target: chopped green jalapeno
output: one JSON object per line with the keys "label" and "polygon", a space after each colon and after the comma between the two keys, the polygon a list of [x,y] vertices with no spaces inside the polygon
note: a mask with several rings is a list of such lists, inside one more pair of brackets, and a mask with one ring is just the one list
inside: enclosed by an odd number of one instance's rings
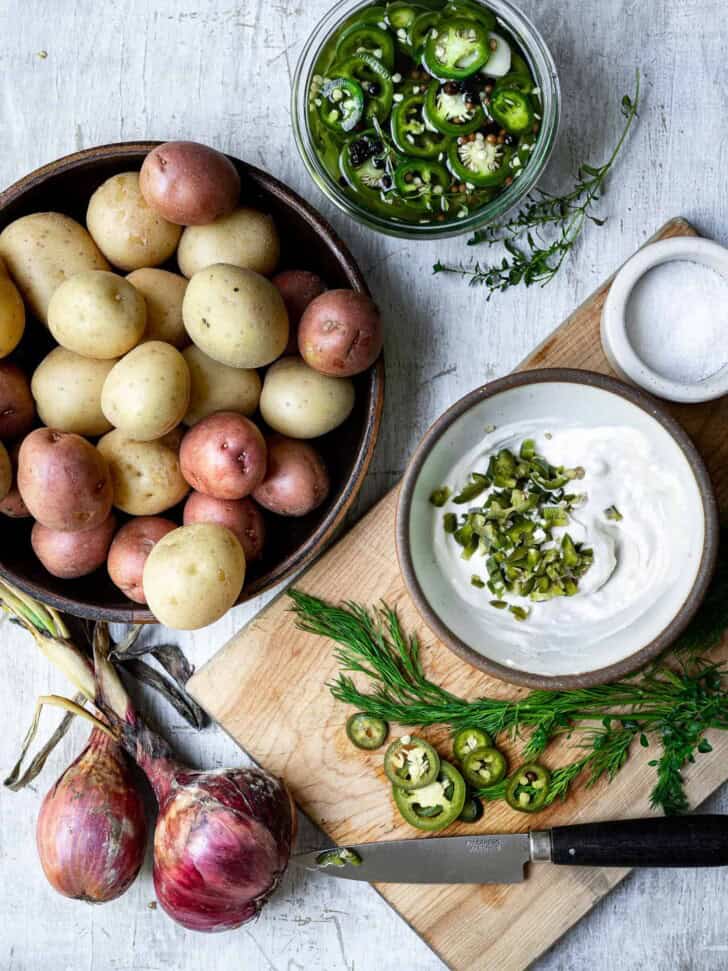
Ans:
{"label": "chopped green jalapeno", "polygon": [[478,71],[487,61],[490,55],[488,33],[484,25],[476,20],[458,16],[452,18],[444,17],[436,27],[428,35],[424,49],[423,62],[428,71],[436,78],[457,80],[466,78]]}
{"label": "chopped green jalapeno", "polygon": [[604,512],[607,519],[613,521],[618,522],[623,520],[623,517],[615,505],[610,505]]}
{"label": "chopped green jalapeno", "polygon": [[451,491],[447,486],[443,486],[434,490],[431,494],[429,500],[431,504],[437,507],[443,507],[450,497]]}
{"label": "chopped green jalapeno", "polygon": [[471,585],[477,588],[481,589],[485,588],[485,583],[479,575],[473,574],[471,577]]}
{"label": "chopped green jalapeno", "polygon": [[360,21],[353,24],[343,32],[337,45],[336,54],[337,61],[344,61],[353,56],[364,53],[368,53],[381,62],[391,72],[394,66],[395,58],[395,50],[394,41],[390,33],[371,22],[364,23]]}
{"label": "chopped green jalapeno", "polygon": [[443,518],[443,528],[447,534],[453,534],[457,528],[457,516],[453,513],[446,513]]}
{"label": "chopped green jalapeno", "polygon": [[488,747],[492,746],[492,741],[489,735],[480,729],[468,727],[460,730],[455,735],[453,741],[453,752],[455,759],[461,763],[469,753],[479,748]]}
{"label": "chopped green jalapeno", "polygon": [[360,749],[367,750],[373,750],[379,748],[385,742],[389,732],[389,724],[383,720],[365,713],[355,713],[346,720],[346,734],[353,745]]}
{"label": "chopped green jalapeno", "polygon": [[446,134],[456,136],[469,134],[475,131],[486,122],[479,97],[472,87],[466,87],[464,82],[450,81],[443,83],[434,80],[428,87],[425,102],[425,119],[429,125]]}
{"label": "chopped green jalapeno", "polygon": [[394,106],[391,116],[391,137],[397,149],[406,155],[424,158],[434,158],[447,147],[448,137],[437,131],[433,132],[428,129],[423,114],[425,99],[424,94],[410,94]]}
{"label": "chopped green jalapeno", "polygon": [[465,783],[462,776],[455,767],[443,761],[440,765],[436,778],[426,786],[413,790],[406,790],[397,785],[393,785],[393,796],[398,809],[405,820],[418,829],[425,831],[437,831],[443,829],[457,819],[464,808],[467,792]]}
{"label": "chopped green jalapeno", "polygon": [[453,502],[459,504],[463,504],[470,501],[480,495],[490,484],[489,479],[485,476],[477,473],[473,473],[470,480],[461,490],[458,494],[453,497]]}
{"label": "chopped green jalapeno", "polygon": [[498,749],[488,746],[483,746],[470,751],[462,761],[462,772],[467,782],[477,788],[485,788],[498,783],[506,776],[507,764],[504,756]]}
{"label": "chopped green jalapeno", "polygon": [[406,735],[392,742],[386,752],[384,759],[384,769],[387,776],[396,788],[400,787],[407,790],[412,790],[427,786],[436,780],[440,767],[440,759],[434,748],[420,737]]}
{"label": "chopped green jalapeno", "polygon": [[499,88],[494,91],[489,104],[488,109],[494,120],[512,135],[521,135],[531,130],[535,120],[533,107],[527,96],[513,88]]}
{"label": "chopped green jalapeno", "polygon": [[462,143],[455,141],[451,143],[448,152],[448,163],[453,174],[464,183],[480,187],[499,186],[511,175],[510,161],[512,154],[511,148],[502,144],[489,142],[482,132],[477,132],[473,141],[467,140]]}
{"label": "chopped green jalapeno", "polygon": [[316,864],[321,867],[333,866],[338,867],[342,867],[347,865],[360,866],[362,862],[361,856],[354,850],[346,847],[327,849],[316,857]]}
{"label": "chopped green jalapeno", "polygon": [[359,83],[350,78],[337,78],[326,82],[321,89],[319,112],[322,121],[326,127],[335,132],[348,133],[358,124],[362,117],[364,109],[364,93]]}
{"label": "chopped green jalapeno", "polygon": [[482,801],[470,793],[466,798],[464,806],[458,818],[459,821],[470,823],[478,821],[483,815],[484,811]]}
{"label": "chopped green jalapeno", "polygon": [[391,75],[384,64],[371,54],[365,52],[353,55],[342,62],[337,62],[338,74],[351,78],[359,83],[366,96],[365,118],[369,120],[376,118],[381,122],[387,118],[392,108],[394,89]]}
{"label": "chopped green jalapeno", "polygon": [[547,798],[551,781],[550,773],[546,768],[537,763],[528,763],[518,768],[509,781],[506,792],[506,801],[513,809],[523,812],[535,812],[543,808]]}
{"label": "chopped green jalapeno", "polygon": [[396,169],[394,175],[394,183],[403,200],[408,204],[423,209],[430,209],[437,204],[449,186],[450,176],[444,166],[437,162],[427,159],[406,159]]}

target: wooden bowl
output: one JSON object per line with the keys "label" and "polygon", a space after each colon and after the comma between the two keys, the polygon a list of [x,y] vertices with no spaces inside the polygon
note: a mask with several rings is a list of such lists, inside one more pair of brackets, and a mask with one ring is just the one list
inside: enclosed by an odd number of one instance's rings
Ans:
{"label": "wooden bowl", "polygon": [[[383,408],[384,366],[381,356],[374,366],[354,379],[357,400],[352,415],[344,424],[315,443],[327,462],[332,484],[330,496],[321,507],[303,518],[283,518],[266,513],[267,541],[262,561],[250,565],[239,603],[260,595],[319,555],[331,539],[361,487],[375,447]],[[329,225],[312,207],[285,185],[259,169],[233,158],[242,182],[241,202],[273,214],[282,242],[281,267],[315,270],[331,288],[348,288],[368,293],[366,283],[350,252]],[[117,173],[139,169],[145,156],[158,142],[149,141],[100,146],[66,156],[29,174],[0,194],[0,229],[21,216],[40,211],[60,211],[84,223],[88,199],[100,184]],[[47,572],[33,554],[30,544],[31,519],[15,520],[0,515],[0,575],[43,602],[74,615],[113,622],[155,622],[150,611],[126,598],[112,583],[104,568],[77,580],[59,580]],[[38,321],[30,320],[20,346],[11,357],[29,374],[53,345],[47,331]],[[181,522],[181,508],[166,513]]]}

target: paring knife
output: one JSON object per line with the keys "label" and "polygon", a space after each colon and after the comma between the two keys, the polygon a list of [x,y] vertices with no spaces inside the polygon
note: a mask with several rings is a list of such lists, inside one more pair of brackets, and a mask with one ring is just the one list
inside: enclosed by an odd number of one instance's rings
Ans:
{"label": "paring knife", "polygon": [[380,883],[473,884],[523,882],[525,863],[550,862],[554,864],[609,867],[707,867],[728,865],[728,816],[697,815],[691,816],[588,823],[518,834],[488,835],[416,839],[353,845],[295,855],[291,861],[303,868],[346,879]]}

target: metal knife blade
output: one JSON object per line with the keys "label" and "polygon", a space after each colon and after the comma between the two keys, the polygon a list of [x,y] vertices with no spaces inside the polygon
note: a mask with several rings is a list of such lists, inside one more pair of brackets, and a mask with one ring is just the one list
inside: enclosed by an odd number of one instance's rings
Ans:
{"label": "metal knife blade", "polygon": [[524,865],[532,859],[530,834],[491,835],[417,839],[353,845],[294,855],[291,862],[306,869],[345,879],[377,883],[470,884],[496,883],[501,884],[522,882],[524,878]]}

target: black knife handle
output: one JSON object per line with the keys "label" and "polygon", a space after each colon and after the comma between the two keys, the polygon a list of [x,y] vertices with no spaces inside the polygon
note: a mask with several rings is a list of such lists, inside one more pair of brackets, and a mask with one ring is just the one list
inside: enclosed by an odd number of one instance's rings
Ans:
{"label": "black knife handle", "polygon": [[593,866],[706,867],[728,865],[728,816],[714,815],[684,816],[597,822],[551,829],[552,863]]}

